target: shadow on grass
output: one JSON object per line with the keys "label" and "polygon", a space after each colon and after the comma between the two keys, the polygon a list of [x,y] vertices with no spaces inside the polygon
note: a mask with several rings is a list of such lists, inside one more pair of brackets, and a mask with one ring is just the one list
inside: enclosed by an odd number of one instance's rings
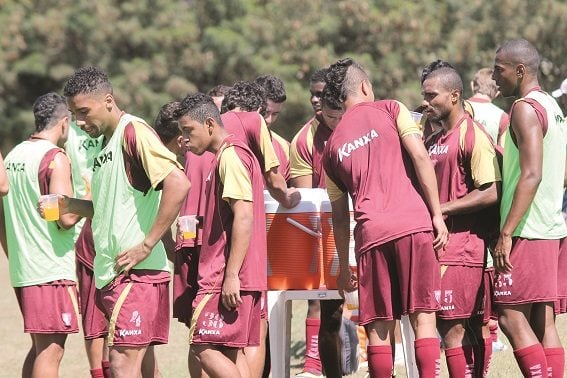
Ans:
{"label": "shadow on grass", "polygon": [[302,368],[304,363],[306,342],[302,341],[292,341],[290,345],[290,368]]}

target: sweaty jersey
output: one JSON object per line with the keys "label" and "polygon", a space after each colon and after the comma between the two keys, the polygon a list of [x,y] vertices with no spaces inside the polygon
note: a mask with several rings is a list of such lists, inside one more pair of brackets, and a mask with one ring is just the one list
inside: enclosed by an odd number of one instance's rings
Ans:
{"label": "sweaty jersey", "polygon": [[267,249],[263,193],[263,177],[257,159],[246,145],[231,134],[225,140],[216,156],[212,170],[208,176],[206,194],[207,201],[204,221],[203,240],[199,260],[198,275],[199,293],[221,292],[226,266],[231,250],[232,229],[234,218],[234,214],[229,203],[230,199],[249,201],[253,203],[253,222],[250,244],[240,270],[239,275],[241,291],[262,291],[267,289]]}
{"label": "sweaty jersey", "polygon": [[21,142],[5,157],[5,165],[8,179],[10,183],[10,191],[3,199],[6,234],[8,246],[10,278],[13,287],[20,287],[36,285],[58,280],[64,280],[75,281],[75,258],[73,248],[74,229],[64,230],[59,228],[56,222],[47,221],[40,216],[36,209],[40,195],[48,194],[49,184],[55,156],[63,151],[47,140],[30,141]]}
{"label": "sweaty jersey", "polygon": [[[100,289],[113,280],[119,274],[114,269],[115,261],[118,254],[141,243],[153,225],[159,207],[161,183],[169,173],[179,166],[174,155],[163,144],[150,126],[141,119],[128,114],[123,114],[112,136],[94,161],[94,169],[92,181],[92,198],[94,210],[92,226],[96,252],[94,263],[95,285]],[[133,269],[163,271],[163,281],[169,280],[168,264],[163,244],[160,240],[147,258],[136,265]]]}
{"label": "sweaty jersey", "polygon": [[431,218],[427,207],[414,185],[417,179],[411,160],[402,145],[402,138],[414,134],[421,135],[418,127],[412,119],[408,109],[402,104],[393,100],[359,103],[346,111],[328,141],[323,154],[323,167],[328,178],[327,185],[330,200],[333,201],[348,192],[353,201],[356,226],[354,231],[355,249],[358,256],[376,246],[412,233],[432,230]]}
{"label": "sweaty jersey", "polygon": [[286,182],[290,180],[290,143],[285,139],[273,131],[271,129],[270,132],[272,139],[272,143],[278,160],[280,164],[278,167],[278,172],[282,174]]}
{"label": "sweaty jersey", "polygon": [[301,128],[292,141],[290,153],[291,174],[291,178],[312,175],[312,188],[326,188],[325,176],[322,165],[322,161],[323,151],[328,140],[331,135],[332,130],[323,124],[314,116],[308,123]]}
{"label": "sweaty jersey", "polygon": [[509,119],[508,114],[488,100],[473,97],[468,99],[468,103],[473,107],[474,120],[480,123],[491,137],[494,144],[498,144],[498,136],[503,134],[508,127],[509,123]]}
{"label": "sweaty jersey", "polygon": [[[205,216],[206,199],[205,192],[207,176],[214,165],[214,154],[207,152],[200,156],[187,151],[185,154],[185,172],[191,183],[191,187],[189,191],[188,195],[182,205],[180,212],[180,216],[191,215]],[[202,244],[202,227],[197,227],[197,238],[188,240],[178,237],[176,243],[176,250],[186,247],[193,247]]]}
{"label": "sweaty jersey", "polygon": [[[466,113],[449,132],[442,129],[431,135],[425,143],[434,166],[438,185],[440,203],[446,203],[463,197],[472,191],[486,184],[501,181],[501,175],[494,147],[487,134]],[[453,215],[447,217],[445,221],[450,234],[445,251],[439,259],[440,263],[447,265],[484,266],[484,242],[479,234],[482,230],[482,224],[487,221],[482,219],[483,212]],[[473,137],[472,151],[468,157],[466,150],[465,143],[472,143],[465,139]],[[472,135],[468,128],[472,128]]]}
{"label": "sweaty jersey", "polygon": [[[519,224],[512,235],[530,239],[560,239],[567,236],[567,227],[561,213],[566,152],[565,125],[560,108],[554,98],[536,87],[524,97],[515,101],[510,112],[510,119],[514,118],[514,108],[520,102],[525,102],[532,106],[536,113],[543,130],[543,144],[542,177],[534,198]],[[504,147],[503,170],[503,183],[501,207],[501,228],[509,214],[516,188],[521,173],[520,166],[520,152],[516,144],[513,130],[511,126],[507,133]]]}
{"label": "sweaty jersey", "polygon": [[273,168],[279,166],[280,164],[273,146],[269,130],[266,125],[265,121],[261,115],[256,112],[239,112],[229,111],[221,115],[221,120],[226,130],[244,143],[252,152],[258,161],[262,172],[267,172]]}

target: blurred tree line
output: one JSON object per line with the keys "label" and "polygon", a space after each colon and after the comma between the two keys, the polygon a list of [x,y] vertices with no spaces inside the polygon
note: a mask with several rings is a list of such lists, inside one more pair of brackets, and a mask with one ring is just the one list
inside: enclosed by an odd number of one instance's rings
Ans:
{"label": "blurred tree line", "polygon": [[[438,58],[447,60],[457,67],[465,82],[465,97],[470,95],[469,81],[475,71],[484,66],[492,66],[495,49],[502,40],[523,37],[534,43],[542,55],[542,84],[546,90],[554,90],[567,74],[567,21],[567,5],[565,1],[485,0],[432,0],[410,1],[387,0],[100,0],[0,0],[0,137],[3,152],[26,137],[33,129],[32,103],[37,96],[49,91],[61,91],[66,79],[75,69],[85,65],[97,65],[109,73],[119,105],[127,111],[145,117],[151,124],[161,104],[195,91],[207,91],[216,84],[252,79],[261,74],[271,73],[283,78],[288,94],[288,100],[274,128],[289,138],[311,116],[308,87],[310,73],[342,57],[353,56],[371,72],[377,98],[397,98],[412,108],[420,103],[419,75],[423,66]],[[500,100],[500,105],[507,107],[506,100]]]}

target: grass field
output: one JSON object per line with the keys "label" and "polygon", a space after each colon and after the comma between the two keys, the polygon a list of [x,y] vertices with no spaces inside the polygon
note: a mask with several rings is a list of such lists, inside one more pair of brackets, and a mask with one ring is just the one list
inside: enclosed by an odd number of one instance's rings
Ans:
{"label": "grass field", "polygon": [[[0,377],[20,377],[21,366],[31,342],[29,336],[23,333],[22,321],[13,290],[10,285],[6,258],[3,253],[0,259],[0,306],[3,310],[0,314],[0,339],[5,344],[0,357]],[[186,359],[188,347],[187,342],[187,329],[179,323],[171,321],[169,345],[155,347],[158,361],[163,377],[188,377]],[[60,376],[66,378],[72,378],[89,377],[88,365],[83,346],[83,340],[81,334],[75,334],[68,337],[65,354],[61,365]],[[301,371],[305,346],[304,339],[304,319],[306,311],[306,302],[296,301],[293,305],[292,334],[291,348],[292,360],[292,375]],[[507,351],[494,353],[489,376],[494,377],[520,377],[521,375],[509,348]],[[558,319],[558,326],[564,345],[567,343],[567,317],[563,316]],[[405,377],[405,370],[401,366],[397,368],[398,377]],[[351,377],[364,377],[364,373],[358,373]],[[444,376],[448,376],[444,367]],[[506,339],[502,334],[501,338]]]}

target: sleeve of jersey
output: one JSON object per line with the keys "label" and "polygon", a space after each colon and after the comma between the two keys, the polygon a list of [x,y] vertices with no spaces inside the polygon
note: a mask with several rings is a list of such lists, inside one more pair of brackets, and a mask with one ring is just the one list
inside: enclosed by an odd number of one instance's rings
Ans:
{"label": "sleeve of jersey", "polygon": [[310,145],[308,138],[313,135],[311,133],[301,130],[292,141],[290,151],[290,172],[291,178],[294,178],[311,175],[313,174],[312,144],[312,137]]}
{"label": "sleeve of jersey", "polygon": [[399,109],[396,120],[398,133],[400,138],[403,138],[408,135],[415,134],[422,136],[422,132],[419,126],[414,122],[410,112],[407,107],[403,104],[396,101],[399,107]]}
{"label": "sleeve of jersey", "polygon": [[479,187],[485,184],[495,182],[502,181],[501,174],[494,146],[487,135],[477,127],[475,127],[475,142],[472,153],[471,160],[471,172],[475,187]]}
{"label": "sleeve of jersey", "polygon": [[223,185],[223,191],[222,196],[223,200],[229,202],[229,199],[251,201],[253,200],[252,184],[250,179],[248,170],[234,147],[228,147],[221,155],[219,163],[219,175]]}
{"label": "sleeve of jersey", "polygon": [[334,171],[331,165],[330,160],[328,156],[328,151],[325,147],[322,163],[325,174],[325,180],[328,194],[330,202],[334,202],[346,194],[346,189],[342,190],[342,185],[337,184],[340,182],[338,178],[334,177]]}
{"label": "sleeve of jersey", "polygon": [[273,168],[280,165],[277,155],[273,146],[271,136],[263,117],[259,117],[260,119],[260,130],[258,144],[259,142],[259,148],[264,158],[264,167],[266,173]]}
{"label": "sleeve of jersey", "polygon": [[134,121],[133,125],[135,129],[136,141],[136,149],[143,167],[150,181],[152,187],[156,189],[169,173],[176,167],[182,170],[183,168],[177,161],[175,155],[165,147],[153,130],[147,125]]}

